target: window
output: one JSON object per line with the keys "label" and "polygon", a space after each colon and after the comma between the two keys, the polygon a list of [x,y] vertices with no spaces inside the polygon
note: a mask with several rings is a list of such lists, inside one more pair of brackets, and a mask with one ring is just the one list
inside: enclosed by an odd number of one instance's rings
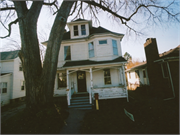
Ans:
{"label": "window", "polygon": [[22,71],[22,63],[20,63],[19,66],[19,71]]}
{"label": "window", "polygon": [[93,42],[89,43],[88,44],[89,54],[89,58],[95,57],[94,56],[94,47]]}
{"label": "window", "polygon": [[71,53],[70,46],[64,46],[64,60],[71,60]]}
{"label": "window", "polygon": [[25,90],[25,81],[21,81],[21,90]]}
{"label": "window", "polygon": [[131,79],[131,72],[129,72],[129,79]]}
{"label": "window", "polygon": [[58,73],[58,88],[65,87],[67,87],[67,83],[66,80],[67,82],[66,77],[66,73]]}
{"label": "window", "polygon": [[86,32],[85,25],[81,25],[81,35],[86,35]]}
{"label": "window", "polygon": [[78,26],[76,24],[74,27],[74,36],[78,36],[79,35],[78,32]]}
{"label": "window", "polygon": [[1,92],[2,90],[2,93],[7,93],[7,82],[1,82],[0,85],[0,94]]}
{"label": "window", "polygon": [[105,69],[104,72],[104,80],[105,84],[111,84],[111,78],[110,73],[110,69]]}
{"label": "window", "polygon": [[112,40],[113,52],[114,55],[118,55],[118,54],[117,41],[116,40]]}
{"label": "window", "polygon": [[143,72],[143,78],[146,78],[146,73],[144,69]]}
{"label": "window", "polygon": [[165,62],[161,64],[163,75],[164,78],[168,78],[168,74],[167,63]]}
{"label": "window", "polygon": [[139,70],[135,70],[135,74],[136,78],[139,78]]}
{"label": "window", "polygon": [[107,40],[101,40],[100,39],[99,44],[107,44]]}

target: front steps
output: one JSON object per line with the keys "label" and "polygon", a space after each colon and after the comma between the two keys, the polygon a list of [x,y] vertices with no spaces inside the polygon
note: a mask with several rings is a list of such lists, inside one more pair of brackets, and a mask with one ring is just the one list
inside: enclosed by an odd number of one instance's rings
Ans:
{"label": "front steps", "polygon": [[87,93],[77,93],[73,95],[71,101],[70,106],[67,107],[69,108],[84,109],[92,109],[92,104],[90,104],[89,99],[89,94]]}

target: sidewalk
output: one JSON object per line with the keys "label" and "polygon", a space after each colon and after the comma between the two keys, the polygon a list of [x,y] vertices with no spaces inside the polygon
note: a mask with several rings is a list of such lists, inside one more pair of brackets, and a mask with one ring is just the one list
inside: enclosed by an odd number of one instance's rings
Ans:
{"label": "sidewalk", "polygon": [[69,115],[69,116],[66,121],[67,125],[64,125],[64,126],[61,130],[60,134],[79,134],[79,132],[81,125],[83,122],[84,115],[88,112],[93,111],[91,110],[85,110],[70,108],[72,109],[68,109]]}

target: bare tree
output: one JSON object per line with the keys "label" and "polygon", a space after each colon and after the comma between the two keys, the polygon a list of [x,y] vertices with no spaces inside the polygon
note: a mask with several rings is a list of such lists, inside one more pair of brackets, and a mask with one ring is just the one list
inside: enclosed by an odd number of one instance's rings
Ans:
{"label": "bare tree", "polygon": [[[83,17],[88,12],[94,20],[99,20],[97,15],[103,11],[108,14],[108,16],[116,21],[121,24],[127,27],[128,31],[132,31],[138,34],[142,33],[137,28],[138,23],[142,22],[147,25],[158,24],[162,23],[166,21],[174,21],[179,23],[179,12],[173,7],[178,5],[179,1],[175,1],[161,3],[155,0],[119,0],[113,1],[106,0],[72,1],[64,1],[60,4],[57,0],[51,1],[52,0],[44,1],[31,1],[33,2],[25,1],[5,1],[1,0],[1,12],[5,13],[7,17],[1,16],[1,23],[8,32],[8,34],[1,37],[1,38],[5,38],[11,35],[11,26],[18,22],[21,38],[21,50],[19,56],[22,62],[24,75],[26,83],[26,103],[27,107],[31,110],[36,110],[44,105],[52,104],[53,92],[57,67],[58,56],[61,43],[64,31],[65,26],[69,15],[75,15],[75,18],[79,17]],[[37,23],[40,12],[43,6],[53,6],[52,11],[56,17],[53,24],[48,41],[43,68],[41,62],[39,45],[37,33]],[[14,14],[18,17],[12,21],[6,26],[7,19],[12,17]],[[140,15],[141,19],[137,19]]]}

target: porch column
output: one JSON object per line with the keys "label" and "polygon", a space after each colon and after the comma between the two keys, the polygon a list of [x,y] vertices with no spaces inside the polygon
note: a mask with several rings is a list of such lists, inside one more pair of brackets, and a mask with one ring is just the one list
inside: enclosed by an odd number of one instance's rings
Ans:
{"label": "porch column", "polygon": [[69,88],[69,70],[66,70],[67,82],[67,91],[66,89],[67,93],[67,97],[68,105],[70,105],[70,98],[69,91],[70,93]]}
{"label": "porch column", "polygon": [[123,74],[121,66],[119,69],[120,82],[122,85],[124,84],[123,79]]}
{"label": "porch column", "polygon": [[123,78],[125,87],[127,96],[127,102],[129,102],[128,95],[127,87],[126,83],[125,70],[124,65],[122,66]]}
{"label": "porch column", "polygon": [[90,68],[90,83],[91,81],[90,85],[92,89],[93,86],[93,79],[92,72],[92,68]]}
{"label": "porch column", "polygon": [[90,87],[89,94],[90,104],[92,104],[92,94],[93,82],[92,69],[91,67],[90,70]]}

